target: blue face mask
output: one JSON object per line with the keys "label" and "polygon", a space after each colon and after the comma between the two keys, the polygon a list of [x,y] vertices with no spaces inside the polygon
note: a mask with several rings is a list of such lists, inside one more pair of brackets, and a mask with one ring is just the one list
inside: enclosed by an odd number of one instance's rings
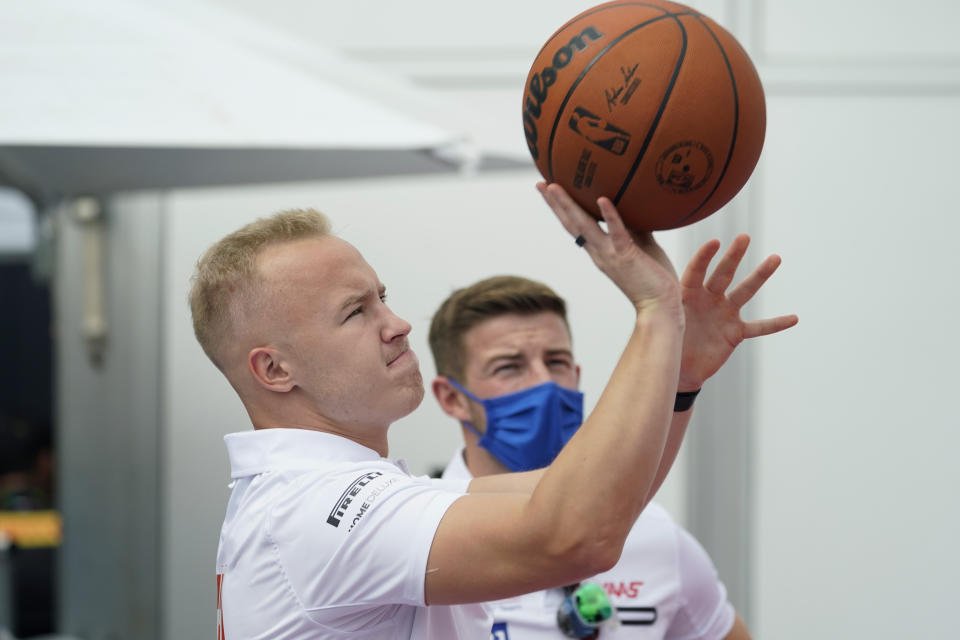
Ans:
{"label": "blue face mask", "polygon": [[448,378],[453,386],[470,398],[483,406],[486,416],[486,431],[482,435],[468,422],[463,423],[479,436],[478,444],[488,450],[495,458],[512,471],[526,471],[548,466],[581,425],[583,420],[583,393],[559,386],[552,381],[517,392],[492,398],[480,399],[452,379]]}

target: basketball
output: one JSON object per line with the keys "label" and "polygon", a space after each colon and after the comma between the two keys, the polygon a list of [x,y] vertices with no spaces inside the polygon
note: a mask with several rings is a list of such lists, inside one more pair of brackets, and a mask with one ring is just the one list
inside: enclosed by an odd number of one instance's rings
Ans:
{"label": "basketball", "polygon": [[522,115],[525,138],[536,166],[547,181],[560,184],[587,211],[599,218],[596,198],[606,195],[617,207],[626,225],[637,231],[665,230],[692,224],[717,211],[740,191],[757,165],[764,139],[766,120],[764,92],[756,68],[737,40],[710,18],[682,4],[658,0],[636,1],[617,0],[586,10],[556,30],[537,55],[525,83]]}

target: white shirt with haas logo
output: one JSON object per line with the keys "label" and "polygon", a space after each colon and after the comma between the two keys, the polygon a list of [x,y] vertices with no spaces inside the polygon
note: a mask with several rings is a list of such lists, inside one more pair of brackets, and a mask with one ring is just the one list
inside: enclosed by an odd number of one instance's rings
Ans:
{"label": "white shirt with haas logo", "polygon": [[270,429],[229,434],[225,437],[234,483],[221,533],[217,561],[218,640],[262,639],[441,640],[488,637],[491,621],[483,605],[425,606],[424,581],[428,556],[437,526],[448,507],[465,492],[468,481],[448,482],[412,476],[402,466],[357,443],[335,435],[300,429]]}
{"label": "white shirt with haas logo", "polygon": [[[614,568],[589,579],[603,587],[616,610],[619,626],[601,627],[599,640],[720,640],[730,632],[735,620],[735,612],[726,597],[726,591],[707,553],[695,539],[675,522],[663,507],[651,502],[637,520],[626,541],[620,560]],[[557,588],[488,603],[493,611],[492,640],[558,640],[565,637],[557,623],[557,611],[564,597],[564,590]],[[444,471],[443,479],[460,480],[472,478],[459,450]]]}

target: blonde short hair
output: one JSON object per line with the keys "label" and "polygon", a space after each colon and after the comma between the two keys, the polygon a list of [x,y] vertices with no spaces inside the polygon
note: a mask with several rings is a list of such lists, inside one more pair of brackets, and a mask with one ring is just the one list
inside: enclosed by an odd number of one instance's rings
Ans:
{"label": "blonde short hair", "polygon": [[223,370],[222,349],[224,342],[232,336],[238,320],[251,300],[258,296],[260,279],[256,267],[257,258],[267,246],[311,237],[332,235],[330,221],[324,214],[312,209],[294,209],[280,212],[266,218],[259,219],[231,233],[210,247],[198,261],[193,275],[189,299],[195,334],[204,351],[217,367]]}

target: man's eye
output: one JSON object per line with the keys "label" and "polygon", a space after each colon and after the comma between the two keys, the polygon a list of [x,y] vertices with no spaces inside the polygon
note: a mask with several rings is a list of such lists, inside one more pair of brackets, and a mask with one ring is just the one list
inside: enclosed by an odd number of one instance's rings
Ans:
{"label": "man's eye", "polygon": [[347,319],[349,319],[362,313],[363,307],[358,307],[358,308],[352,311],[347,317]]}
{"label": "man's eye", "polygon": [[387,294],[385,293],[379,296],[380,301],[384,303],[387,301]]}
{"label": "man's eye", "polygon": [[571,364],[567,360],[553,360],[549,362],[549,366],[557,368],[570,368]]}
{"label": "man's eye", "polygon": [[512,371],[518,369],[518,365],[514,363],[510,363],[506,364],[503,364],[496,367],[494,371],[496,373],[507,371]]}

